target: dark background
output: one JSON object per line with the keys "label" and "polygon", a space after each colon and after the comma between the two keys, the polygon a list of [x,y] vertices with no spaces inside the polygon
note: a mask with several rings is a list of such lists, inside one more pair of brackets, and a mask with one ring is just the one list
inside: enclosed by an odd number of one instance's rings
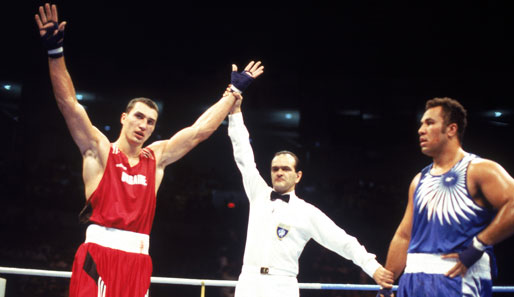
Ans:
{"label": "dark background", "polygon": [[[134,3],[110,1],[58,1],[60,18],[67,21],[64,49],[68,68],[93,124],[105,132],[113,142],[120,132],[119,117],[129,99],[143,95],[162,103],[162,111],[152,140],[167,138],[190,123],[219,98],[229,80],[231,63],[244,67],[250,60],[262,60],[266,71],[245,93],[243,108],[259,168],[267,180],[272,153],[286,148],[299,154],[305,174],[296,192],[303,198],[320,208],[345,230],[356,237],[384,263],[389,242],[403,214],[410,180],[431,160],[418,152],[417,131],[425,100],[446,95],[459,100],[467,108],[469,123],[463,149],[500,163],[509,173],[514,174],[513,142],[514,74],[513,11],[506,1],[471,1],[389,2],[347,1],[336,3],[283,2],[279,3],[200,2],[176,3],[151,0]],[[40,43],[33,17],[42,1],[22,1],[2,4],[0,60],[0,124],[2,135],[0,166],[0,266],[61,270],[70,270],[76,248],[84,239],[84,228],[76,218],[84,203],[80,153],[72,140],[53,98],[45,53]],[[207,140],[182,159],[168,167],[159,193],[150,249],[156,276],[217,279],[235,279],[240,271],[246,233],[248,206],[224,124]],[[372,283],[354,264],[310,241],[300,259],[299,282]],[[7,279],[7,296],[66,296],[68,279],[2,275]],[[496,246],[500,274],[494,285],[514,285],[513,237]],[[152,296],[196,296],[199,287],[152,285]],[[302,290],[302,296],[368,296],[355,292]],[[227,290],[207,287],[207,296],[225,296]],[[235,208],[227,208],[227,202],[235,202]]]}

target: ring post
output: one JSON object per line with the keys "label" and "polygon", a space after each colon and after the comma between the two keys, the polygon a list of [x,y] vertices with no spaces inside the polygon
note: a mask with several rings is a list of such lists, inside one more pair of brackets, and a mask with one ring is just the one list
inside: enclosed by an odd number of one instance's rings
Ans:
{"label": "ring post", "polygon": [[6,281],[6,279],[2,278],[0,278],[0,297],[5,297]]}
{"label": "ring post", "polygon": [[[201,296],[199,297],[205,297],[205,283],[203,280],[201,283]],[[1,297],[2,297],[4,296],[0,296]]]}

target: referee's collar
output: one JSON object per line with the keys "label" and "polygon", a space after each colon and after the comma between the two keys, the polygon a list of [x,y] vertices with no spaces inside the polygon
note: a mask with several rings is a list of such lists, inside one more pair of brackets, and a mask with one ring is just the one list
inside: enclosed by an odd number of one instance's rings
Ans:
{"label": "referee's collar", "polygon": [[[291,203],[292,201],[300,199],[295,193],[295,190],[292,190],[292,191],[281,194],[282,195],[289,195],[289,202],[287,203]],[[272,190],[273,191],[274,191],[273,187]]]}
{"label": "referee's collar", "polygon": [[290,199],[290,201],[291,203],[291,199],[294,197],[295,199],[299,199],[298,198],[295,193],[295,190],[292,190],[292,191],[282,194],[283,195],[289,195]]}

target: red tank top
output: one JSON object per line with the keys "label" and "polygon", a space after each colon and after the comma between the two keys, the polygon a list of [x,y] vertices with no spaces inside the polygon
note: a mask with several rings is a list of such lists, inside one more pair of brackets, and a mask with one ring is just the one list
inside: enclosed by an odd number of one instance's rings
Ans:
{"label": "red tank top", "polygon": [[89,219],[92,222],[103,226],[141,233],[150,234],[155,212],[156,199],[155,190],[155,179],[156,165],[154,153],[151,149],[147,148],[142,149],[139,158],[139,163],[132,167],[130,167],[127,156],[114,144],[111,144],[109,155],[104,174],[97,188],[93,193],[88,201],[92,208],[92,213]]}

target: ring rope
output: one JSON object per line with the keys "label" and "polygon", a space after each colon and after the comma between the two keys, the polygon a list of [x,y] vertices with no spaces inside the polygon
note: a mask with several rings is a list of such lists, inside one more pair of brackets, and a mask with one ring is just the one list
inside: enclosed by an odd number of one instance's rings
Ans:
{"label": "ring rope", "polygon": [[[164,284],[190,285],[206,287],[204,286],[230,287],[235,287],[238,281],[228,280],[191,279],[181,278],[157,277],[151,277],[151,283]],[[349,284],[309,283],[299,283],[299,288],[302,289],[338,290],[350,290],[373,291],[378,291],[380,287],[377,285]],[[0,267],[0,274],[4,273],[5,274],[28,275],[37,276],[52,277],[71,278],[71,272],[65,271],[46,270],[21,268],[5,267]],[[493,292],[514,292],[514,286],[493,286]],[[393,286],[393,290],[397,290],[397,286]]]}

